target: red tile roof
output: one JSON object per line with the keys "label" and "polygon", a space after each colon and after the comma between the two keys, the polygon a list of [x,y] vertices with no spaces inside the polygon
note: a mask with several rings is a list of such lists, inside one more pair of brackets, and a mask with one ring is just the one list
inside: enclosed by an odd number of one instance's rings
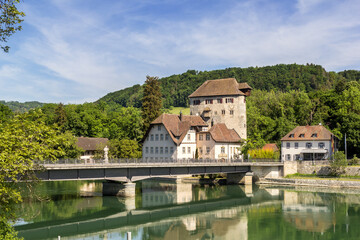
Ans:
{"label": "red tile roof", "polygon": [[231,142],[236,143],[240,142],[241,138],[234,129],[228,129],[226,125],[223,123],[217,123],[219,124],[215,124],[209,131],[211,135],[215,142],[226,142],[230,143]]}
{"label": "red tile roof", "polygon": [[171,114],[162,114],[162,115],[155,119],[150,125],[163,124],[175,144],[180,145],[182,141],[191,127],[195,127],[197,126],[201,127],[204,126],[208,126],[202,119],[200,116],[186,115],[182,115],[180,121],[180,117],[179,115]]}
{"label": "red tile roof", "polygon": [[[239,90],[239,85],[236,79],[234,78],[225,78],[227,79],[208,80],[205,82],[196,90],[189,96],[189,98],[196,97],[217,96],[238,95],[244,95],[244,93],[243,92]],[[241,86],[246,88],[248,88],[244,85]]]}
{"label": "red tile roof", "polygon": [[104,144],[104,146],[108,143],[108,139],[106,138],[100,138],[82,137],[77,137],[77,141],[76,145],[86,151],[86,150],[90,151],[93,150],[97,150],[98,147],[102,147]]}
{"label": "red tile roof", "polygon": [[305,141],[314,140],[331,140],[332,136],[334,136],[331,132],[321,125],[318,125],[314,126],[298,126],[291,131],[282,138],[281,141],[290,141],[294,140],[298,141],[307,140]]}

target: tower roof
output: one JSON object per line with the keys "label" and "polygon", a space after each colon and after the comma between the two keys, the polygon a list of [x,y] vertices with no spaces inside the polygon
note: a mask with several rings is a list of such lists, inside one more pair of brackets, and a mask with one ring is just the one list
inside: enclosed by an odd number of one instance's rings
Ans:
{"label": "tower roof", "polygon": [[207,80],[196,90],[190,95],[189,94],[189,98],[196,97],[216,96],[239,95],[245,95],[240,89],[247,89],[252,88],[246,83],[242,83],[241,87],[235,78],[227,78],[225,79]]}

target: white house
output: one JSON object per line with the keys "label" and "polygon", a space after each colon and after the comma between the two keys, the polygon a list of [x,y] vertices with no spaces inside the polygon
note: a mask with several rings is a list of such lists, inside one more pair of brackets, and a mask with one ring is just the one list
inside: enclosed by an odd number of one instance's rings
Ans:
{"label": "white house", "polygon": [[200,131],[203,127],[207,127],[207,124],[198,116],[191,116],[168,114],[163,114],[152,122],[144,140],[142,152],[143,152],[143,159],[148,160],[177,159],[184,159],[195,158],[196,146],[196,132]]}
{"label": "white house", "polygon": [[224,123],[218,123],[211,127],[210,131],[201,131],[197,133],[197,145],[199,156],[199,158],[205,159],[209,158],[210,159],[221,159],[226,160],[235,159],[239,158],[240,152],[241,143],[241,139],[238,133],[233,129],[228,129]]}
{"label": "white house", "polygon": [[336,150],[337,137],[333,134],[322,125],[317,125],[315,126],[298,126],[287,134],[281,139],[281,157],[283,161],[300,160],[325,160],[330,158]]}

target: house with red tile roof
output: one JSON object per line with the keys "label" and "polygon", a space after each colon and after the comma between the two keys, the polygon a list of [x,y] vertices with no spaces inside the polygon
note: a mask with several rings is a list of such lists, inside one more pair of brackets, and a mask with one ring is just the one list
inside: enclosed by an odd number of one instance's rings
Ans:
{"label": "house with red tile roof", "polygon": [[314,126],[298,126],[292,130],[281,139],[281,157],[283,161],[302,160],[323,160],[330,159],[333,154],[337,149],[337,137],[331,132],[322,125],[318,125]]}
{"label": "house with red tile roof", "polygon": [[77,137],[77,140],[76,145],[82,149],[83,149],[84,152],[80,158],[84,160],[92,160],[93,156],[94,156],[96,151],[100,149],[104,149],[108,144],[108,140],[109,141],[107,138],[102,138],[82,137]]}

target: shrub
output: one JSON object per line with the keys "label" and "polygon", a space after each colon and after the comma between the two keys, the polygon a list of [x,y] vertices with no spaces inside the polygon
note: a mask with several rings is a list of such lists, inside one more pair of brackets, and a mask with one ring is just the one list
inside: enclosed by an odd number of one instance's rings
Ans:
{"label": "shrub", "polygon": [[358,165],[359,163],[359,158],[355,157],[357,156],[355,154],[352,159],[349,160],[349,165]]}
{"label": "shrub", "polygon": [[345,152],[339,151],[334,154],[334,160],[330,161],[330,166],[331,174],[334,176],[339,176],[344,173],[345,173],[345,168],[348,164],[347,159],[346,161],[346,157],[344,153]]}

